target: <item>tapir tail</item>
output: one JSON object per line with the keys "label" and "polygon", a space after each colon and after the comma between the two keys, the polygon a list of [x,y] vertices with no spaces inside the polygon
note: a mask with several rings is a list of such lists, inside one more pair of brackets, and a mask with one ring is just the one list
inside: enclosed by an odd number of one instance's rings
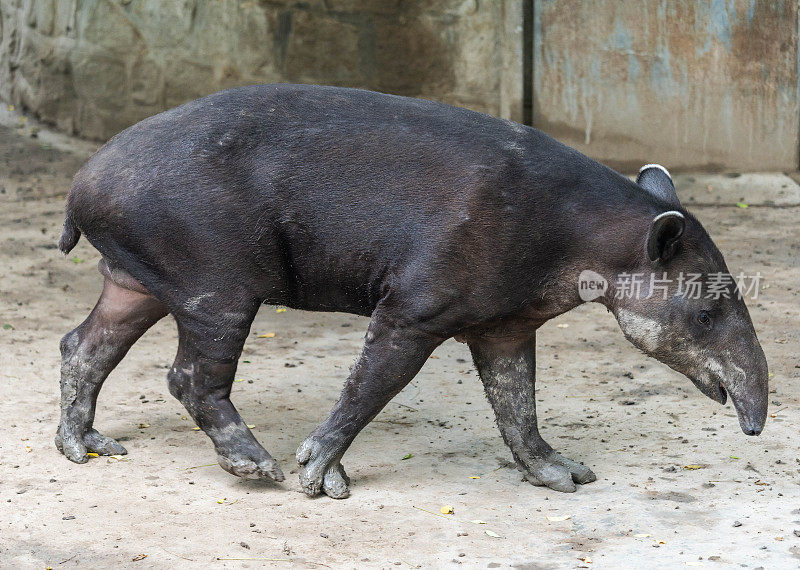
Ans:
{"label": "tapir tail", "polygon": [[81,235],[81,230],[77,227],[69,214],[67,214],[64,223],[62,234],[59,240],[58,246],[60,251],[65,254],[69,253],[75,246],[79,240]]}

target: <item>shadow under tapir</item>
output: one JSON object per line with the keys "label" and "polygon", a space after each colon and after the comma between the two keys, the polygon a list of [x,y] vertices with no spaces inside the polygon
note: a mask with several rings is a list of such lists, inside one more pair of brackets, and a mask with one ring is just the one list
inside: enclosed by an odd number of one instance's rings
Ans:
{"label": "shadow under tapir", "polygon": [[69,253],[83,233],[102,255],[103,293],[88,318],[62,339],[62,413],[55,443],[69,460],[87,462],[87,453],[122,454],[124,447],[93,429],[96,401],[103,382],[134,342],[155,322],[171,313],[180,331],[177,357],[168,374],[169,389],[213,442],[222,468],[244,478],[285,479],[278,464],[254,437],[229,399],[238,359],[256,312],[265,303],[318,311],[338,311],[371,316],[362,351],[332,412],[297,449],[301,486],[308,495],[348,496],[349,480],[339,460],[360,431],[415,376],[435,348],[451,336],[468,344],[503,437],[528,481],[567,493],[596,478],[592,470],[557,453],[538,433],[534,390],[536,330],[546,321],[581,304],[579,277],[586,269],[606,280],[608,289],[594,299],[614,313],[626,337],[640,349],[690,378],[704,394],[723,404],[730,395],[746,435],[760,434],[767,412],[768,369],[747,310],[732,282],[719,298],[691,298],[670,287],[667,295],[617,295],[614,276],[637,273],[675,278],[681,273],[729,273],[721,254],[699,222],[681,206],[667,170],[653,164],[642,169],[636,183],[530,127],[444,104],[353,89],[297,85],[263,85],[226,90],[153,116],[120,133],[99,150],[74,177],[59,249]]}

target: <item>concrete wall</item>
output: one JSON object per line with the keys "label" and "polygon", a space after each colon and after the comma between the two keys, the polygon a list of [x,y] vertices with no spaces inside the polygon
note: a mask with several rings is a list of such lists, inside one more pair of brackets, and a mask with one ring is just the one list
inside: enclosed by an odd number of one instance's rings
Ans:
{"label": "concrete wall", "polygon": [[65,131],[102,140],[147,116],[199,96],[236,85],[287,81],[363,87],[400,94],[435,99],[522,121],[522,3],[516,0],[479,1],[475,0],[308,0],[304,2],[281,0],[0,0],[0,98],[24,108]]}
{"label": "concrete wall", "polygon": [[650,161],[685,169],[796,170],[798,166],[798,128],[800,124],[798,78],[798,4],[796,0],[656,0],[623,2],[618,0],[535,0],[533,123],[583,152],[626,171]]}
{"label": "concrete wall", "polygon": [[0,0],[0,98],[30,111],[67,132],[101,140],[147,116],[190,99],[234,85],[283,81],[346,85],[439,100],[535,125],[594,157],[625,171],[654,160],[678,169],[797,170],[800,119],[798,65],[798,0],[67,0]]}

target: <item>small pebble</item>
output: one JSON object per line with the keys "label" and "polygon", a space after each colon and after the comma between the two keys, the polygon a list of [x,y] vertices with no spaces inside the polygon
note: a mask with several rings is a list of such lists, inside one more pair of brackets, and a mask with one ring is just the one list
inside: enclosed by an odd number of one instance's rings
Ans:
{"label": "small pebble", "polygon": [[742,525],[742,523],[741,522],[737,520],[736,522],[735,520],[732,526],[735,527],[741,527]]}

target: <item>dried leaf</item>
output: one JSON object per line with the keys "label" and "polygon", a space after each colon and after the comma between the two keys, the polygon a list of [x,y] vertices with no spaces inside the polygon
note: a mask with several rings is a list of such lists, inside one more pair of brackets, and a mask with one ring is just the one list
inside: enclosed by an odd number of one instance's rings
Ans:
{"label": "dried leaf", "polygon": [[261,335],[257,335],[257,338],[274,338],[276,335],[276,333],[272,332],[268,333],[262,334]]}
{"label": "dried leaf", "polygon": [[480,476],[470,476],[467,478],[474,479],[479,479],[482,477]]}
{"label": "dried leaf", "polygon": [[139,429],[145,429],[150,427],[150,424],[146,423],[139,423],[138,426]]}
{"label": "dried leaf", "polygon": [[191,429],[194,431],[200,431],[201,428],[196,426]]}
{"label": "dried leaf", "polygon": [[646,538],[651,536],[651,534],[647,533],[638,533],[640,534],[635,534],[634,537],[639,538]]}
{"label": "dried leaf", "polygon": [[684,469],[687,470],[695,470],[702,469],[703,467],[703,465],[693,464],[692,465],[688,465],[684,466]]}
{"label": "dried leaf", "polygon": [[255,424],[246,424],[247,428],[252,429],[254,429],[256,427]]}
{"label": "dried leaf", "polygon": [[276,313],[278,313],[278,314],[286,312],[288,310],[284,307],[281,307],[276,309]]}
{"label": "dried leaf", "polygon": [[474,524],[483,525],[481,524],[486,524],[486,522],[478,519],[473,520],[469,521]]}
{"label": "dried leaf", "polygon": [[132,561],[137,562],[135,561],[140,561],[148,557],[148,554],[138,554],[132,558]]}
{"label": "dried leaf", "polygon": [[548,521],[553,522],[559,522],[569,520],[571,517],[571,515],[549,515],[546,517]]}
{"label": "dried leaf", "polygon": [[485,529],[485,534],[491,537],[496,538],[502,538],[502,536],[495,532],[487,529],[486,531]]}
{"label": "dried leaf", "polygon": [[87,452],[86,456],[95,458],[99,457],[99,454],[94,452]]}
{"label": "dried leaf", "polygon": [[586,557],[579,558],[577,559],[585,563],[590,564],[592,563],[592,559],[588,556],[584,556]]}

